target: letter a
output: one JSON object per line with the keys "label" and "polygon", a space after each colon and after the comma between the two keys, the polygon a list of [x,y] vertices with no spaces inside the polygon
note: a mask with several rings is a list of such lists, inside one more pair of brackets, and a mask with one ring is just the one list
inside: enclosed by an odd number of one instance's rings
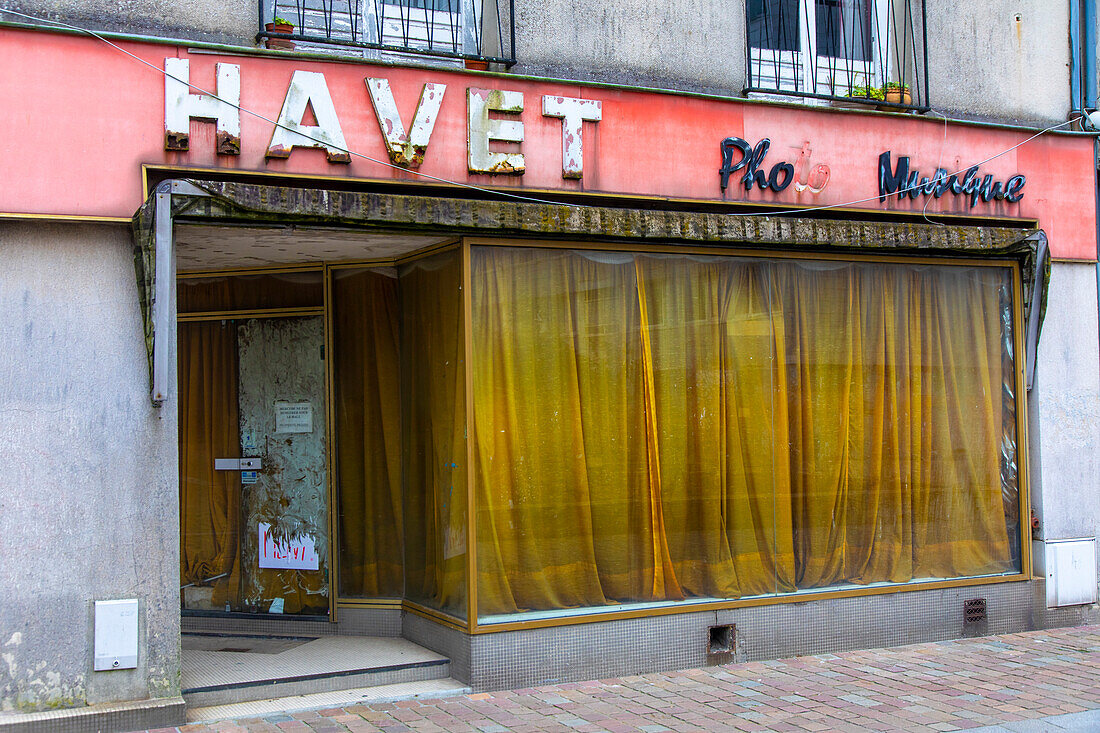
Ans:
{"label": "letter a", "polygon": [[[294,72],[266,154],[270,158],[288,158],[294,147],[318,148],[325,150],[329,162],[350,163],[350,156],[323,73],[299,71]],[[308,107],[312,107],[318,126],[308,126],[300,124]]]}

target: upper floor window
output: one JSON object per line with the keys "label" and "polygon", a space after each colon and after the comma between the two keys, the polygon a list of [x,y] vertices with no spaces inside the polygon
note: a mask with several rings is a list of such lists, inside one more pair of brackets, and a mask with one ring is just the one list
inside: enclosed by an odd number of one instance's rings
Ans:
{"label": "upper floor window", "polygon": [[[265,23],[279,17],[294,25],[294,41],[298,50],[345,55],[352,54],[388,60],[435,60],[440,63],[462,65],[464,60],[512,65],[515,60],[512,45],[512,22],[509,0],[262,0]],[[271,32],[261,31],[261,37],[271,37]]]}
{"label": "upper floor window", "polygon": [[[858,97],[910,106],[921,106],[927,96],[922,86],[925,76],[923,32],[923,0],[747,0],[749,92],[764,91],[823,98]],[[898,90],[887,97],[890,89]]]}

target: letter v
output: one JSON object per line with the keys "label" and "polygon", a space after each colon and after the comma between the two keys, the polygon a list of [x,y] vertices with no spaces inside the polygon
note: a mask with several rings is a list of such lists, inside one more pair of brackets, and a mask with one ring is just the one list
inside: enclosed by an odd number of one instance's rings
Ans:
{"label": "letter v", "polygon": [[387,79],[366,78],[366,84],[391,162],[397,165],[418,168],[422,162],[438,115],[446,87],[444,84],[425,83],[414,114],[411,130],[407,134],[396,105]]}

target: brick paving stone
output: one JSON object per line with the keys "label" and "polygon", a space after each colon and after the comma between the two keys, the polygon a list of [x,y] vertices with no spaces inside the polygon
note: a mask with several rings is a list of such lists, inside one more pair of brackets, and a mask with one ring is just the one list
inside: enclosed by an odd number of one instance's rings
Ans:
{"label": "brick paving stone", "polygon": [[436,700],[414,700],[289,713],[184,726],[180,733],[440,733],[601,733],[670,733],[674,731],[739,731],[808,732],[961,730],[1031,720],[1100,709],[1100,626],[1087,626],[788,659],[489,692]]}

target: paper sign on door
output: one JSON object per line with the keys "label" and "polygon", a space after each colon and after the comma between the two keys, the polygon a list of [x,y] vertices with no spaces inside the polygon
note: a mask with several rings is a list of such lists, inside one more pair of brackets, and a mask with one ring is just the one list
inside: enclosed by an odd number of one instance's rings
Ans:
{"label": "paper sign on door", "polygon": [[258,526],[259,546],[259,568],[266,568],[310,570],[319,570],[319,558],[315,548],[314,540],[307,535],[299,534],[285,542],[278,542],[270,536],[270,525],[260,522]]}
{"label": "paper sign on door", "polygon": [[290,402],[280,401],[275,403],[275,433],[313,433],[312,403],[308,402]]}

